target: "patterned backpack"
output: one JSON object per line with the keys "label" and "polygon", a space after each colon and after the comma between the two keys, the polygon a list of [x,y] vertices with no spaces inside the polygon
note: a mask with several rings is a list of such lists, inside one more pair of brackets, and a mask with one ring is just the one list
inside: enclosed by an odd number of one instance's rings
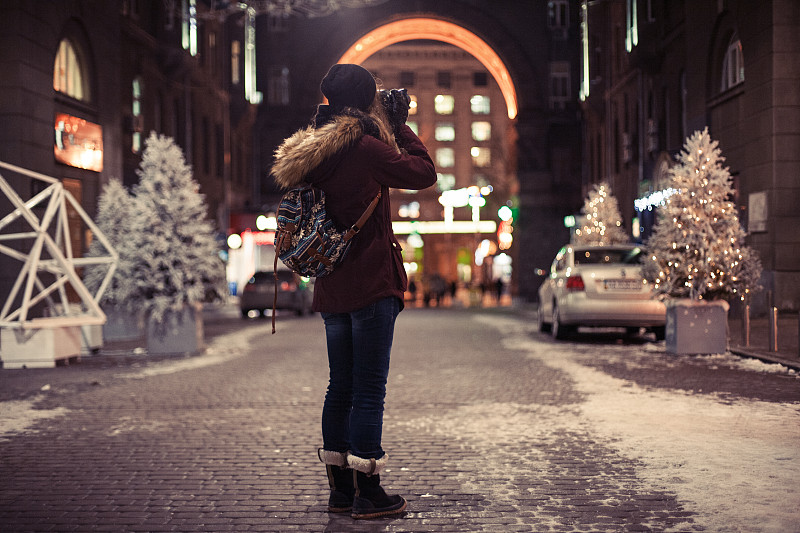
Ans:
{"label": "patterned backpack", "polygon": [[343,259],[351,244],[351,240],[361,229],[376,207],[381,196],[381,192],[373,199],[358,221],[345,231],[340,231],[327,215],[325,207],[325,197],[323,191],[315,187],[308,185],[289,190],[281,199],[277,212],[277,228],[275,240],[275,250],[274,273],[276,280],[272,318],[273,334],[275,330],[275,308],[277,304],[277,264],[278,258],[293,272],[306,277],[322,277],[332,272]]}

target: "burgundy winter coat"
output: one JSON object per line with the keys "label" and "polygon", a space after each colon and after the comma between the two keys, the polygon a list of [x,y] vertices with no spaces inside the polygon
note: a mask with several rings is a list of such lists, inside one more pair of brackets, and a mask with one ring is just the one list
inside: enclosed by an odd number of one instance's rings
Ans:
{"label": "burgundy winter coat", "polygon": [[380,190],[382,195],[376,209],[354,240],[343,262],[330,274],[315,281],[313,309],[318,312],[350,312],[364,307],[384,297],[396,295],[402,302],[407,285],[400,246],[392,230],[389,188],[424,189],[436,183],[435,167],[423,144],[410,128],[404,125],[396,133],[397,144],[404,149],[400,152],[375,137],[364,134],[363,122],[351,116],[338,116],[333,122],[317,128],[309,127],[289,137],[277,151],[272,173],[278,184],[286,188],[298,185],[304,180],[325,191],[327,213],[344,229],[355,223]]}

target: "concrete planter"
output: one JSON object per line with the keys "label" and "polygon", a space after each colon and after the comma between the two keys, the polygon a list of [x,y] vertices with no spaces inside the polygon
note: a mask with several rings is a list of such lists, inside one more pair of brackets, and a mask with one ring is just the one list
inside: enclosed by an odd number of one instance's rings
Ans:
{"label": "concrete planter", "polygon": [[144,331],[144,323],[143,314],[139,312],[131,312],[125,309],[114,306],[105,306],[102,308],[108,319],[102,328],[103,337],[107,341],[130,341],[142,338]]}
{"label": "concrete planter", "polygon": [[95,354],[103,347],[103,325],[86,325],[81,327],[81,351],[82,355]]}
{"label": "concrete planter", "polygon": [[201,306],[186,306],[181,312],[171,313],[165,317],[163,322],[158,323],[149,318],[147,326],[147,348],[149,354],[165,354],[196,353],[203,349],[204,345],[203,341],[204,335],[203,331],[202,310]]}
{"label": "concrete planter", "polygon": [[5,327],[0,329],[0,346],[2,350],[0,354],[5,369],[35,368],[54,368],[59,360],[78,361],[81,353],[82,339],[81,326],[64,326],[28,329]]}
{"label": "concrete planter", "polygon": [[727,349],[727,315],[729,307],[727,301],[712,301],[680,299],[666,301],[666,352],[673,354],[710,354],[725,353]]}

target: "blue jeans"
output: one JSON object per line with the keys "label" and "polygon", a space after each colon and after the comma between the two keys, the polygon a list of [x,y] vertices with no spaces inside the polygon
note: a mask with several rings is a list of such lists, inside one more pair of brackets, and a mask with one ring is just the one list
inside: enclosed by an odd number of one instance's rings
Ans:
{"label": "blue jeans", "polygon": [[361,309],[347,313],[322,313],[325,324],[330,375],[330,379],[323,408],[322,421],[323,445],[326,450],[351,453],[362,458],[381,458],[384,454],[381,443],[384,403],[395,320],[400,311],[401,302],[395,297],[387,297]]}

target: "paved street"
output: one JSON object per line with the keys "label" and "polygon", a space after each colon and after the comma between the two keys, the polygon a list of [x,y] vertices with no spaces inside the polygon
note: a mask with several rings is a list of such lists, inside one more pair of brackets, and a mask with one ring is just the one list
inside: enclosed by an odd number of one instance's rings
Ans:
{"label": "paved street", "polygon": [[408,512],[403,517],[361,522],[326,512],[327,484],[315,450],[320,444],[319,420],[327,370],[321,318],[279,315],[277,335],[270,335],[268,320],[241,321],[234,308],[212,311],[206,323],[207,352],[197,357],[153,357],[109,350],[73,366],[39,370],[0,370],[0,531],[324,531],[577,532],[642,531],[800,532],[800,373],[730,354],[698,357],[668,355],[648,336],[626,338],[611,330],[582,334],[568,342],[556,342],[536,331],[532,313],[521,309],[408,308],[398,320],[385,416],[384,443],[391,460],[383,485],[409,499]]}

